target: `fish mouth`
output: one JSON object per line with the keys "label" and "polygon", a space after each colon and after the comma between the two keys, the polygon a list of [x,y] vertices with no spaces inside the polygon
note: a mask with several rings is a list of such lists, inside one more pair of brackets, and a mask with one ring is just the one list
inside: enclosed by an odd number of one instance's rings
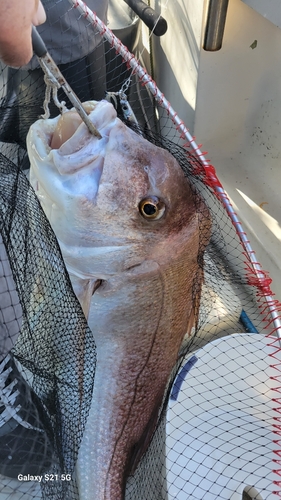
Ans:
{"label": "fish mouth", "polygon": [[[93,101],[92,111],[88,115],[89,119],[99,131],[101,138],[92,135],[87,126],[77,114],[77,112],[72,110],[63,114],[57,121],[51,137],[49,143],[54,162],[58,171],[61,175],[73,173],[95,163],[95,162],[104,157],[106,148],[111,130],[115,126],[117,115],[113,106],[106,101],[97,102]],[[52,148],[55,143],[58,147]]]}
{"label": "fish mouth", "polygon": [[46,159],[49,164],[53,163],[60,175],[65,175],[73,173],[86,167],[100,157],[104,157],[104,154],[111,130],[116,125],[117,114],[115,108],[107,101],[104,100],[100,101],[91,101],[82,105],[87,107],[88,117],[102,135],[101,139],[96,137],[91,134],[87,126],[78,115],[74,108],[54,118],[46,120],[42,119],[34,123],[30,128],[27,139],[27,144],[32,152],[31,157],[35,154],[41,161]]}
{"label": "fish mouth", "polygon": [[[97,102],[93,101],[92,110],[88,116],[102,134],[103,138],[99,139],[91,134],[85,124],[75,112],[71,110],[58,117],[47,120],[39,120],[32,125],[27,137],[27,146],[31,160],[30,180],[42,204],[49,207],[45,212],[50,215],[50,206],[63,205],[79,195],[94,202],[98,193],[101,177],[103,170],[105,153],[111,130],[115,125],[117,116],[115,110],[111,104],[106,101]],[[73,120],[70,130],[65,130]],[[60,147],[52,149],[54,144]]]}

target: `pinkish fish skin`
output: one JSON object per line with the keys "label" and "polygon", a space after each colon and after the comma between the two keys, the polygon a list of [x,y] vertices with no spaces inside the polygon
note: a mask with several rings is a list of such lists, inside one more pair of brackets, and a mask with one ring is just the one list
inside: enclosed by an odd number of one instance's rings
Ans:
{"label": "pinkish fish skin", "polygon": [[[198,264],[198,256],[209,239],[210,218],[204,202],[198,198],[195,205],[194,195],[178,163],[166,150],[158,148],[128,128],[119,120],[110,104],[103,102],[96,104],[90,116],[104,138],[100,141],[89,134],[83,123],[69,140],[56,150],[47,149],[44,156],[42,143],[55,140],[54,133],[57,122],[46,124],[39,122],[32,127],[28,139],[32,182],[56,233],[77,294],[92,329],[97,347],[97,363],[91,407],[79,453],[76,470],[78,481],[80,500],[120,500],[124,499],[126,479],[135,469],[146,450],[156,426],[166,387],[184,337],[196,321],[203,276],[202,268]],[[152,199],[159,199],[159,218],[150,219],[140,213],[140,202]]]}

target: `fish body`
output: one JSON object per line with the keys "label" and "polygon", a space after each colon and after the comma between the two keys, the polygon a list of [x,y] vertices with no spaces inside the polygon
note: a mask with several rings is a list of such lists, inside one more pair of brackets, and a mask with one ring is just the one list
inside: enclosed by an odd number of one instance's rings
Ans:
{"label": "fish body", "polygon": [[170,373],[177,359],[183,338],[195,323],[203,276],[198,261],[210,231],[210,219],[204,203],[195,196],[178,163],[166,150],[155,146],[127,127],[118,119],[112,105],[106,101],[88,104],[92,110],[89,116],[102,135],[100,140],[90,135],[85,125],[81,123],[73,135],[62,137],[60,119],[40,120],[31,127],[27,140],[31,167],[31,181],[56,234],[76,293],[92,330],[97,348],[97,362],[91,407],[80,449],[76,469],[80,500],[120,500],[124,499],[126,479],[135,469],[148,446],[157,423]]}

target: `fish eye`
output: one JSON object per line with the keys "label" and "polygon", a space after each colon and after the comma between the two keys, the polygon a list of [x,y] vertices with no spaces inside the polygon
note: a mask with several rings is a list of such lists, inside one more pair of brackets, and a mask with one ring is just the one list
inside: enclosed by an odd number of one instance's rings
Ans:
{"label": "fish eye", "polygon": [[150,220],[156,220],[160,219],[163,215],[165,211],[165,206],[163,202],[157,197],[156,196],[153,196],[142,199],[139,204],[139,210],[141,214],[145,219]]}

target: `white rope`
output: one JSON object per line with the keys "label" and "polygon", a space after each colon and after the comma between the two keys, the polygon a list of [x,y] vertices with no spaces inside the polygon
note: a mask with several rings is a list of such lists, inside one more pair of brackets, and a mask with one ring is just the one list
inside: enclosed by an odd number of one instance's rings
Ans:
{"label": "white rope", "polygon": [[40,117],[47,120],[50,116],[50,112],[49,108],[50,102],[52,97],[55,104],[57,106],[61,113],[63,113],[67,111],[66,105],[65,101],[59,101],[58,96],[58,90],[60,87],[56,79],[53,75],[49,69],[39,57],[38,59],[44,73],[44,79],[46,86],[44,104],[43,102],[44,114]]}

